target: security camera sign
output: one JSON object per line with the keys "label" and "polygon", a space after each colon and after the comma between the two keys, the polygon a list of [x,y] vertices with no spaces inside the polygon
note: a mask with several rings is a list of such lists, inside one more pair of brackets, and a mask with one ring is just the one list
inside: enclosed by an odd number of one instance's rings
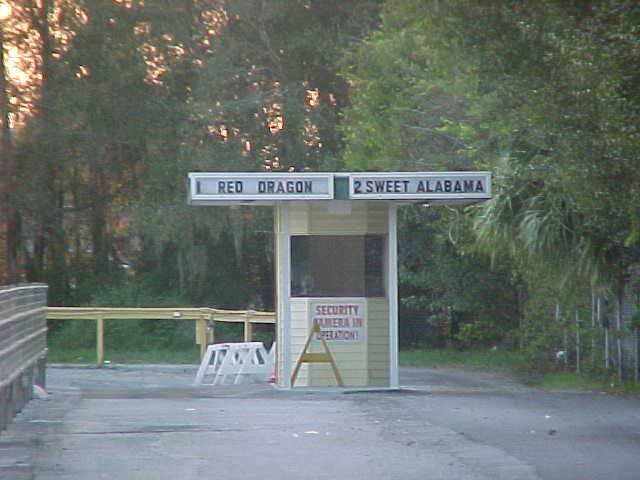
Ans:
{"label": "security camera sign", "polygon": [[327,342],[332,343],[362,343],[365,339],[366,318],[364,302],[353,301],[349,302],[331,302],[324,301],[320,302],[312,302],[311,307],[311,326],[318,325],[321,333],[314,336],[313,341],[317,342],[321,341],[318,335],[322,335]]}

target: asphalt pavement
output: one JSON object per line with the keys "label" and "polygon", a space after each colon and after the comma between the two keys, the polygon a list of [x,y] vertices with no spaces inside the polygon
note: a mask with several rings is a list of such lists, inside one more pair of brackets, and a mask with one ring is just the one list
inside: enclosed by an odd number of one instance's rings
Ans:
{"label": "asphalt pavement", "polygon": [[112,366],[104,369],[48,368],[47,399],[34,399],[0,437],[0,480],[179,479],[183,480],[222,476],[225,480],[248,479],[357,479],[554,480],[635,480],[640,478],[640,399],[593,392],[542,392],[495,375],[449,369],[401,368],[401,391],[278,390],[267,384],[192,387],[197,366]]}

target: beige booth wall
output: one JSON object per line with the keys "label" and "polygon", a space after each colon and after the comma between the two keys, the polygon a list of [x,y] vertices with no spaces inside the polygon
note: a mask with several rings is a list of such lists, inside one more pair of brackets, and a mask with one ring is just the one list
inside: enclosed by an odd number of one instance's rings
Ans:
{"label": "beige booth wall", "polygon": [[[289,300],[288,308],[291,320],[290,327],[290,372],[300,355],[312,326],[311,306],[318,302],[324,302],[337,304],[356,303],[364,306],[365,314],[364,338],[357,342],[327,342],[346,386],[388,386],[390,382],[389,339],[389,298],[339,297],[294,297]],[[335,201],[331,202],[290,202],[287,209],[288,219],[276,218],[276,233],[281,233],[283,222],[287,223],[289,235],[337,235],[388,234],[388,202],[370,202],[358,201],[352,202]],[[330,366],[326,364],[304,364],[294,386],[334,386],[336,382]],[[276,248],[283,252],[284,235],[276,235]],[[322,345],[318,342],[312,343],[309,352],[323,352]],[[278,355],[278,371],[283,372],[283,355]],[[279,337],[284,339],[285,330],[279,325]],[[280,282],[283,278],[282,271],[279,265],[277,275]],[[285,291],[280,284],[279,291]]]}

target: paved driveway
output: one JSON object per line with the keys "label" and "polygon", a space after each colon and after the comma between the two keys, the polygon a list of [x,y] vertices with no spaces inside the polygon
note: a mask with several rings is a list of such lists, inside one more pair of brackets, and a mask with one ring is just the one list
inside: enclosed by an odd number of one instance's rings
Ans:
{"label": "paved driveway", "polygon": [[401,369],[401,383],[407,387],[399,392],[278,391],[267,385],[191,387],[197,368],[172,366],[120,367],[97,369],[50,368],[48,375],[50,398],[33,401],[0,438],[0,479],[75,480],[104,479],[196,479],[221,476],[226,479],[448,479],[462,480],[505,479],[640,479],[640,404],[639,400],[594,393],[562,392],[539,392],[495,376],[442,369]]}
{"label": "paved driveway", "polygon": [[[405,368],[400,370],[403,385],[413,385],[415,394],[382,397],[377,401],[362,400],[363,409],[384,419],[386,435],[400,442],[420,441],[420,432],[435,426],[464,438],[464,441],[440,442],[442,452],[449,453],[486,473],[494,470],[494,458],[509,457],[533,466],[540,477],[547,480],[640,480],[640,399],[597,392],[573,391],[569,390],[548,392],[533,389],[492,374],[471,373],[453,369],[441,369]],[[503,478],[521,478],[505,474]]]}

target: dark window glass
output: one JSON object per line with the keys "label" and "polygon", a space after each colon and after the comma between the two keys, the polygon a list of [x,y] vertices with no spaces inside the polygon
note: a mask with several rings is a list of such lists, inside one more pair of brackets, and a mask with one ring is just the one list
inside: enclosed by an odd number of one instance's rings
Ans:
{"label": "dark window glass", "polygon": [[384,237],[380,235],[359,235],[345,236],[323,235],[291,236],[291,255],[292,269],[291,294],[295,297],[381,297],[385,295],[384,284]]}

